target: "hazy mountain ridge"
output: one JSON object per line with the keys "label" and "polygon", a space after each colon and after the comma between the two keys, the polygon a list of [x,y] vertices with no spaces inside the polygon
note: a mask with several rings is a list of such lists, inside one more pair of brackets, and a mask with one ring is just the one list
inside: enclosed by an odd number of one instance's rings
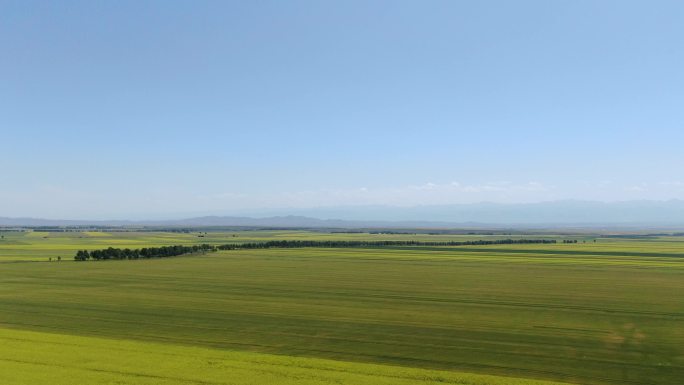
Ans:
{"label": "hazy mountain ridge", "polygon": [[248,226],[275,227],[429,227],[478,226],[532,226],[587,225],[617,225],[684,226],[684,201],[680,200],[664,201],[630,201],[609,203],[586,201],[563,201],[523,204],[477,203],[473,204],[403,207],[369,206],[330,207],[303,209],[256,210],[250,215],[201,216],[182,219],[160,220],[74,220],[0,217],[0,226],[77,226],[90,225],[113,226]]}

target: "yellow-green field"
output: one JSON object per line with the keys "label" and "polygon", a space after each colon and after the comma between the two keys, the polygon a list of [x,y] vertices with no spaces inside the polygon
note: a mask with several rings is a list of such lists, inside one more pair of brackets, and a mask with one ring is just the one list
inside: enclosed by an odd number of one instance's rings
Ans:
{"label": "yellow-green field", "polygon": [[262,384],[303,385],[353,384],[358,385],[427,385],[444,384],[479,385],[560,385],[560,383],[442,371],[334,361],[321,359],[293,357],[155,343],[19,331],[0,328],[0,383],[28,385],[39,384],[64,385],[82,384],[157,385],[209,384],[242,385]]}
{"label": "yellow-green field", "polygon": [[[339,234],[273,231],[267,232],[209,233],[200,239],[196,234],[156,233],[3,233],[0,251],[0,384],[183,384],[188,383],[225,384],[419,384],[428,383],[489,384],[534,384],[537,380],[584,384],[681,384],[684,377],[684,238],[610,239],[577,236],[578,244],[500,245],[495,246],[237,250],[156,260],[71,262],[74,250],[113,247],[138,247],[201,243],[219,244],[263,239],[482,239],[486,236]],[[46,262],[58,255],[64,256],[63,262]]]}
{"label": "yellow-green field", "polygon": [[[209,232],[176,233],[166,232],[102,232],[98,231],[78,232],[43,232],[39,231],[23,232],[0,231],[4,238],[0,239],[0,261],[44,261],[59,256],[71,259],[78,249],[94,249],[111,247],[122,248],[134,248],[167,246],[171,245],[218,244],[275,240],[402,240],[407,239],[423,241],[470,240],[489,239],[516,238],[531,237],[519,235],[507,236],[457,235],[438,235],[418,234],[414,235],[398,234],[336,233],[316,232],[292,230]],[[533,236],[533,238],[548,238],[551,236]]]}

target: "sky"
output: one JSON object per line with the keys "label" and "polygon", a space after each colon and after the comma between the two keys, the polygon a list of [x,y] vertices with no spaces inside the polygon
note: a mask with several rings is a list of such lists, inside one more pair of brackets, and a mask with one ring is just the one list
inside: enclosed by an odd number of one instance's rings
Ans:
{"label": "sky", "polygon": [[0,1],[0,216],[95,219],[140,219],[196,213],[225,213],[250,209],[364,205],[403,206],[481,202],[524,203],[571,199],[604,201],[684,199],[684,1],[543,1],[91,1]]}

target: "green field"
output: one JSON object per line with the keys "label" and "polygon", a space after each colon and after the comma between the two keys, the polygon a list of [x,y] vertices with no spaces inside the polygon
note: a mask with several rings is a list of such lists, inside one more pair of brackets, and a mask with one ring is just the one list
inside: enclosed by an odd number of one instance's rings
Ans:
{"label": "green field", "polygon": [[252,384],[315,385],[346,384],[367,385],[426,385],[449,384],[472,385],[560,385],[561,383],[411,368],[404,368],[393,366],[343,362],[319,359],[290,357],[274,355],[143,342],[30,332],[0,329],[0,383],[29,385],[34,384],[69,385],[78,384],[159,385],[207,384],[246,385]]}
{"label": "green field", "polygon": [[[590,384],[681,384],[684,378],[684,238],[611,239],[577,236],[578,244],[350,249],[292,249],[238,250],[156,260],[91,262],[47,262],[47,258],[59,255],[71,259],[74,251],[81,248],[132,247],[274,239],[482,239],[486,236],[343,234],[276,231],[266,232],[209,233],[200,239],[196,234],[155,233],[5,233],[0,247],[0,384],[46,383],[38,377],[55,378],[54,384],[68,384],[70,376],[81,378],[80,383],[107,384],[262,383],[414,384],[433,383],[484,384],[533,384],[516,378]],[[509,377],[480,377],[464,373]]]}
{"label": "green field", "polygon": [[[0,231],[0,261],[43,261],[60,256],[70,258],[80,249],[94,249],[111,247],[122,248],[135,248],[177,245],[189,245],[206,243],[213,244],[220,244],[276,240],[403,240],[407,239],[425,241],[470,240],[530,237],[521,235],[505,236],[459,235],[436,235],[418,234],[414,235],[394,234],[335,233],[287,230],[269,231],[199,232],[185,233],[155,232],[102,232],[98,231],[84,232],[43,232],[39,231],[23,232]],[[549,238],[549,236],[535,236],[533,238]]]}

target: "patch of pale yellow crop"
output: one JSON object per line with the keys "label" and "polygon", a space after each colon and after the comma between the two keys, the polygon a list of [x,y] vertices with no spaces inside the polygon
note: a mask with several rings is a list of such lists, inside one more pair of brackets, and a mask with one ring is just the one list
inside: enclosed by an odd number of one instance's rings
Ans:
{"label": "patch of pale yellow crop", "polygon": [[89,237],[111,237],[112,235],[111,233],[105,232],[90,231],[81,233]]}

